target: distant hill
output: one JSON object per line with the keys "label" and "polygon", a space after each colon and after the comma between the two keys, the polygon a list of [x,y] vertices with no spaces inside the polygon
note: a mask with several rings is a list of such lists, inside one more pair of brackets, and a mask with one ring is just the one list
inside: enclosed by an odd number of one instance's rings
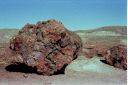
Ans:
{"label": "distant hill", "polygon": [[75,31],[76,33],[79,32],[84,33],[82,32],[90,33],[100,31],[109,31],[121,34],[122,35],[127,35],[127,26],[104,26],[106,27],[101,27],[96,29],[88,30],[81,30]]}
{"label": "distant hill", "polygon": [[[76,32],[82,39],[82,36],[85,40],[85,37],[89,37],[91,35],[96,36],[97,35],[101,35],[101,37],[104,33],[108,33],[104,35],[106,36],[107,35],[116,35],[111,32],[113,32],[119,34],[117,35],[121,34],[119,35],[125,35],[126,37],[127,33],[127,27],[125,26],[104,26],[106,27],[102,27],[95,29],[87,30],[83,30],[73,31]],[[8,43],[12,36],[13,36],[18,33],[19,29],[0,29],[0,43]],[[84,33],[84,35],[81,35],[81,33]],[[108,32],[105,32],[106,31]]]}

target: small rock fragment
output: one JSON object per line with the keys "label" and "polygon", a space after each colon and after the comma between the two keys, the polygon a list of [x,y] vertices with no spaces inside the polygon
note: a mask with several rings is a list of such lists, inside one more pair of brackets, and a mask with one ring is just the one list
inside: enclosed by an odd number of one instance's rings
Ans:
{"label": "small rock fragment", "polygon": [[111,48],[108,50],[106,55],[104,56],[106,61],[108,64],[113,66],[119,68],[126,70],[127,70],[127,51],[126,46],[120,45],[116,46],[115,46]]}

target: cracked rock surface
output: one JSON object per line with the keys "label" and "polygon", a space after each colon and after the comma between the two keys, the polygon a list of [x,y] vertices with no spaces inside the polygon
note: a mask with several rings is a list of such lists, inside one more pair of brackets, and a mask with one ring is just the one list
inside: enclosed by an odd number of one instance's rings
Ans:
{"label": "cracked rock surface", "polygon": [[119,46],[115,46],[111,48],[108,50],[106,55],[104,56],[107,64],[112,65],[112,66],[126,70],[127,70],[127,51],[126,46],[122,45],[117,45]]}
{"label": "cracked rock surface", "polygon": [[72,32],[66,29],[62,24],[63,23],[53,20],[50,20],[46,21],[39,22],[36,24],[28,24],[23,27],[16,36],[13,37],[10,41],[10,48],[15,56],[14,58],[15,62],[25,63],[26,65],[31,66],[34,68],[38,68],[37,69],[38,72],[43,74],[44,75],[51,75],[60,70],[66,65],[67,65],[70,63],[77,57],[81,50],[82,46],[81,40],[79,36]]}

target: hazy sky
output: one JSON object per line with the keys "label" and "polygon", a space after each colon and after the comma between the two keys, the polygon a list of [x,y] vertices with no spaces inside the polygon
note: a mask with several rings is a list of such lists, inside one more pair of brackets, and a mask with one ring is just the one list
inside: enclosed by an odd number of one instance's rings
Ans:
{"label": "hazy sky", "polygon": [[0,28],[19,28],[23,27],[26,23],[35,23],[38,21],[46,20],[51,19],[55,19],[63,22],[64,25],[68,28],[72,30],[83,29],[97,28],[97,27],[113,25],[126,25],[126,0],[0,0]]}

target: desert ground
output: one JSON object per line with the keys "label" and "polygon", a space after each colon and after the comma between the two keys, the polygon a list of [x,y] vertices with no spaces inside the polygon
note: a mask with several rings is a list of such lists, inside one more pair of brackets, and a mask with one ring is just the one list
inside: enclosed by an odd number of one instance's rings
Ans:
{"label": "desert ground", "polygon": [[127,71],[125,70],[114,67],[102,62],[103,59],[105,58],[101,57],[102,53],[107,49],[113,46],[120,45],[120,44],[123,45],[127,46],[127,30],[126,26],[111,26],[107,27],[103,27],[91,30],[81,30],[75,31],[81,38],[83,43],[83,47],[82,52],[78,57],[77,59],[76,59],[64,69],[60,72],[55,75],[49,76],[44,76],[40,74],[39,74],[33,69],[26,67],[28,66],[22,65],[13,65],[12,62],[12,58],[13,54],[12,54],[10,49],[9,48],[9,42],[12,37],[17,34],[19,30],[17,29],[1,29],[0,32],[0,85],[126,85],[127,83]]}

